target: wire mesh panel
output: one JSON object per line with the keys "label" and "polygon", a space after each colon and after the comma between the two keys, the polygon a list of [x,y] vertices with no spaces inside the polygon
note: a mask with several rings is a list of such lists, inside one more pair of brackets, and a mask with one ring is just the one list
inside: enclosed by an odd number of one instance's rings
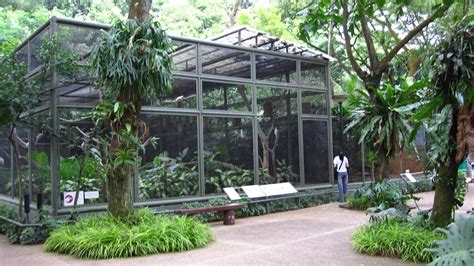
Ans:
{"label": "wire mesh panel", "polygon": [[312,87],[320,89],[327,89],[326,76],[326,68],[324,65],[302,61],[301,64],[301,79],[300,84],[303,86]]}
{"label": "wire mesh panel", "polygon": [[[348,172],[348,182],[360,182],[364,181],[364,174],[367,180],[371,179],[370,178],[370,167],[366,164],[365,173],[362,173],[362,164],[363,156],[361,150],[361,145],[359,144],[357,139],[353,137],[348,134],[343,134],[341,140],[341,127],[343,130],[344,125],[341,126],[339,118],[332,118],[333,148],[333,155],[335,156],[339,154],[339,152],[343,150],[345,155],[349,161],[350,166]],[[344,122],[347,124],[347,118]]]}
{"label": "wire mesh panel", "polygon": [[196,44],[192,43],[172,40],[173,50],[170,54],[173,62],[174,68],[173,70],[177,71],[186,72],[196,73],[197,68],[196,67]]}
{"label": "wire mesh panel", "polygon": [[189,196],[196,196],[199,192],[199,182],[197,148],[197,115],[168,115],[152,113],[142,114],[142,118],[149,128],[149,137],[156,137],[156,145],[148,145],[144,154],[140,154],[141,162],[138,171],[139,180],[138,183],[138,200],[171,198]]}
{"label": "wire mesh panel", "polygon": [[205,194],[222,193],[223,187],[236,187],[246,185],[253,184],[254,180],[254,168],[252,120],[248,118],[234,117],[204,117],[204,154],[205,166],[204,170],[205,174]]}
{"label": "wire mesh panel", "polygon": [[319,92],[306,90],[303,90],[301,94],[302,104],[301,102],[302,108],[302,113],[304,114],[321,115],[327,115],[327,108],[326,93]]}
{"label": "wire mesh panel", "polygon": [[306,184],[325,184],[329,183],[329,150],[330,144],[328,140],[328,126],[326,121],[317,121],[307,120],[303,122],[303,130],[304,152],[304,166],[305,180]]}
{"label": "wire mesh panel", "polygon": [[[99,194],[95,197],[84,197],[84,204],[106,203],[105,178],[101,160],[94,154],[94,150],[100,150],[96,142],[85,142],[87,134],[91,134],[95,126],[88,113],[91,110],[85,109],[59,109],[60,125],[59,176],[59,188],[61,193],[74,192],[79,188],[80,191]],[[69,205],[66,198],[65,201],[61,201],[62,206]]]}
{"label": "wire mesh panel", "polygon": [[197,109],[197,79],[188,77],[180,77],[174,76],[172,83],[172,91],[164,96],[164,98],[153,102],[148,99],[146,100],[144,105],[148,105],[153,106],[171,108],[178,108]]}
{"label": "wire mesh panel", "polygon": [[[10,143],[6,137],[2,133],[0,136],[0,194],[6,195],[10,195],[11,191],[11,177],[12,171],[11,173],[12,168],[11,159],[11,147]],[[6,128],[2,130],[7,134]]]}
{"label": "wire mesh panel", "polygon": [[28,46],[26,43],[15,55],[17,61],[27,66],[28,66],[28,56],[29,58],[28,50]]}
{"label": "wire mesh panel", "polygon": [[266,55],[256,54],[255,58],[256,62],[256,76],[257,80],[295,84],[297,83],[296,61],[288,59]]}
{"label": "wire mesh panel", "polygon": [[300,181],[299,172],[298,127],[297,104],[297,94],[296,89],[286,89],[266,87],[257,87],[257,131],[258,137],[260,174],[259,178],[261,184],[288,182],[298,185]]}
{"label": "wire mesh panel", "polygon": [[252,86],[249,84],[244,84],[213,81],[208,81],[204,80],[206,81],[202,81],[202,89],[203,105],[204,109],[225,110],[239,111],[248,112],[252,112]]}
{"label": "wire mesh panel", "polygon": [[201,51],[202,73],[206,74],[224,76],[251,79],[251,66],[250,53],[245,51],[237,50],[215,47],[207,45],[201,45]]}
{"label": "wire mesh panel", "polygon": [[33,115],[30,119],[31,123],[30,131],[31,137],[31,142],[30,146],[31,150],[31,169],[30,169],[32,176],[32,191],[33,195],[32,200],[36,200],[35,194],[43,194],[44,204],[50,204],[51,194],[51,136],[50,136],[52,120],[49,112],[42,112]]}
{"label": "wire mesh panel", "polygon": [[41,53],[41,48],[50,38],[50,27],[48,27],[43,30],[36,36],[30,42],[31,62],[30,70],[33,70],[38,67],[43,63],[40,62],[39,55],[40,51]]}

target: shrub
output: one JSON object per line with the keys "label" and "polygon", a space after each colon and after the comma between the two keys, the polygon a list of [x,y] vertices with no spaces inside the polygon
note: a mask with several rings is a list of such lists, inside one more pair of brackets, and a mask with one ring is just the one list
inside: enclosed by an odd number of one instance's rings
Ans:
{"label": "shrub", "polygon": [[424,249],[434,247],[433,241],[443,237],[432,230],[417,226],[410,222],[393,219],[382,220],[363,226],[357,230],[352,239],[353,244],[356,250],[362,253],[373,255],[400,257],[404,260],[410,260],[416,262],[429,262],[434,258],[434,254],[427,251]]}
{"label": "shrub", "polygon": [[466,218],[462,216],[456,219],[456,222],[449,225],[447,229],[438,229],[436,230],[446,235],[447,239],[435,241],[436,247],[426,251],[433,253],[437,258],[429,265],[474,265],[474,217],[472,215]]}
{"label": "shrub", "polygon": [[348,202],[351,207],[357,209],[366,209],[372,207],[383,206],[381,207],[386,208],[404,205],[408,197],[403,196],[402,190],[398,184],[391,182],[387,180],[383,180],[382,182],[372,183],[357,188],[352,197],[348,198]]}
{"label": "shrub", "polygon": [[[11,244],[34,244],[43,243],[54,229],[57,228],[61,221],[55,220],[48,217],[44,217],[40,222],[40,226],[24,227],[19,227],[11,223],[0,219],[0,234],[6,234]],[[17,218],[16,212],[14,209],[10,208],[3,204],[0,204],[0,216],[2,216],[14,220]]]}
{"label": "shrub", "polygon": [[190,218],[178,216],[156,216],[147,209],[143,209],[135,212],[132,219],[127,222],[117,219],[110,215],[100,215],[80,220],[72,225],[64,226],[53,232],[44,245],[45,251],[67,254],[80,258],[97,259],[142,256],[158,253],[177,252],[203,247],[212,241],[212,234],[209,226]]}

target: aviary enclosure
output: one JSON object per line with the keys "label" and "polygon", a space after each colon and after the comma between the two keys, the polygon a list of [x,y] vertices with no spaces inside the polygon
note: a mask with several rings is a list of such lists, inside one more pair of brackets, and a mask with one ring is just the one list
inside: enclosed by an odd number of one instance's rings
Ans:
{"label": "aviary enclosure", "polygon": [[[215,197],[221,193],[223,187],[282,182],[291,182],[300,189],[315,188],[333,189],[332,158],[340,143],[339,133],[332,130],[337,128],[337,118],[331,119],[330,93],[328,89],[329,57],[322,53],[244,27],[223,34],[211,40],[202,40],[172,36],[174,47],[172,55],[175,68],[173,91],[160,102],[144,104],[142,120],[148,125],[150,135],[157,138],[157,146],[147,146],[136,169],[134,192],[135,204],[151,206],[179,203]],[[53,215],[70,212],[64,205],[63,192],[74,191],[80,175],[80,190],[85,192],[98,191],[98,195],[85,199],[83,210],[105,209],[106,194],[103,176],[97,170],[98,159],[92,156],[80,161],[80,148],[84,135],[94,125],[85,115],[102,99],[87,74],[73,81],[52,72],[42,93],[39,105],[26,115],[34,125],[18,129],[16,134],[21,155],[20,175],[25,181],[27,193],[31,195],[42,193]],[[17,48],[16,57],[28,66],[30,78],[35,78],[41,66],[37,58],[42,43],[56,35],[63,48],[76,54],[80,63],[85,63],[94,44],[108,26],[100,24],[53,17]],[[16,203],[18,175],[14,171],[11,147],[7,140],[0,138],[0,198],[5,201]],[[351,182],[363,182],[364,157],[359,146],[346,136],[345,146],[352,165]]]}

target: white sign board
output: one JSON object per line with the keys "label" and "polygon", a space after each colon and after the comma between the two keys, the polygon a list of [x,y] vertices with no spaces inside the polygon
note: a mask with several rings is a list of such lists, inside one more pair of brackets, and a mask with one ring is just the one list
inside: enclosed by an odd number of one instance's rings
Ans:
{"label": "white sign board", "polygon": [[410,182],[415,183],[418,181],[413,177],[414,176],[410,173],[405,173],[405,175]]}
{"label": "white sign board", "polygon": [[[74,199],[76,195],[76,194],[75,190],[74,192],[63,192],[64,201],[64,205],[65,207],[70,206],[74,206]],[[78,199],[77,201],[77,205],[84,205],[84,193],[83,191],[79,191]]]}
{"label": "white sign board", "polygon": [[87,199],[95,199],[99,198],[99,191],[86,191],[84,194],[84,198]]}
{"label": "white sign board", "polygon": [[276,184],[264,185],[260,186],[261,190],[268,196],[273,196],[289,194],[293,194],[299,192],[291,185],[292,184],[287,182],[285,183],[280,183]]}
{"label": "white sign board", "polygon": [[241,198],[239,194],[238,194],[234,188],[230,187],[227,187],[223,189],[226,194],[229,198],[229,199],[233,201],[234,200],[240,200]]}
{"label": "white sign board", "polygon": [[260,188],[258,185],[253,185],[249,186],[242,186],[242,189],[248,197],[249,198],[254,198],[265,197],[266,195]]}

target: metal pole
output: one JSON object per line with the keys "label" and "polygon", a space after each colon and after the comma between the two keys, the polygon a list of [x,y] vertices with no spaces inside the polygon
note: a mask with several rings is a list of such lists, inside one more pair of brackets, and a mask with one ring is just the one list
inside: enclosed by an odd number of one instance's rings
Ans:
{"label": "metal pole", "polygon": [[343,118],[344,120],[343,114],[342,101],[340,101],[339,104],[339,110],[340,134],[340,151],[345,152],[344,149],[344,123]]}

